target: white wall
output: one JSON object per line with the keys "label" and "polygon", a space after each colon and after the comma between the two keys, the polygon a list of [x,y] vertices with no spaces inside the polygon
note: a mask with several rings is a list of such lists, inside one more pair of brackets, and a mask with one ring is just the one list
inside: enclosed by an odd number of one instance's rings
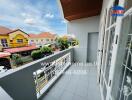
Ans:
{"label": "white wall", "polygon": [[[74,34],[75,36],[79,41],[79,47],[76,47],[74,54],[75,56],[75,61],[82,62],[86,62],[87,60],[87,47],[88,33],[91,32],[99,32],[99,21],[100,17],[99,16],[96,16],[92,17],[86,18],[75,20],[68,22],[67,26],[67,30],[68,34]],[[94,41],[97,42],[99,41]]]}

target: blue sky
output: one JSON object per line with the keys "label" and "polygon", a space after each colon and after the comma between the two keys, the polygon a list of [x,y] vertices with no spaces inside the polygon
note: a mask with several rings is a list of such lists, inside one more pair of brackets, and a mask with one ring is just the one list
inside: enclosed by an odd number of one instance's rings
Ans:
{"label": "blue sky", "polygon": [[19,28],[28,33],[34,33],[36,34],[42,32],[52,32],[58,34],[66,34],[66,22],[61,14],[60,9],[58,5],[57,0],[0,0],[0,24],[1,26],[5,26],[12,29],[17,29]]}

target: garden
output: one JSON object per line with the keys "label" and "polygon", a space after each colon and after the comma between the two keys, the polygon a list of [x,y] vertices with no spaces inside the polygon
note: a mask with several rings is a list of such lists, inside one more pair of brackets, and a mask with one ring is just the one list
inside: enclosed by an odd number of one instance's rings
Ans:
{"label": "garden", "polygon": [[78,45],[80,43],[75,39],[71,40],[73,41],[68,41],[68,39],[61,38],[57,38],[59,39],[56,39],[56,43],[54,45],[56,46],[45,46],[41,47],[37,50],[33,50],[31,53],[31,55],[27,56],[23,56],[19,54],[12,54],[12,57],[11,58],[13,66],[19,67],[20,66],[26,64],[35,60],[37,60],[50,55],[52,54],[57,50],[61,51],[67,49],[72,46]]}

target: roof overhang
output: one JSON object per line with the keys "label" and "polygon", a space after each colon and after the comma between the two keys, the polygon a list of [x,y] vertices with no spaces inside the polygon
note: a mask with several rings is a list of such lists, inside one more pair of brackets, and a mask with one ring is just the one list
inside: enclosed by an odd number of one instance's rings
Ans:
{"label": "roof overhang", "polygon": [[10,53],[2,52],[0,52],[0,58],[2,58],[7,57],[11,55]]}
{"label": "roof overhang", "polygon": [[38,49],[39,48],[34,45],[25,47],[12,48],[4,49],[4,52],[8,52],[12,54],[13,53],[15,53],[27,51]]}
{"label": "roof overhang", "polygon": [[69,21],[77,19],[89,17],[94,16],[100,15],[102,7],[102,4],[103,0],[60,0],[61,5],[63,10],[64,18],[68,20]]}

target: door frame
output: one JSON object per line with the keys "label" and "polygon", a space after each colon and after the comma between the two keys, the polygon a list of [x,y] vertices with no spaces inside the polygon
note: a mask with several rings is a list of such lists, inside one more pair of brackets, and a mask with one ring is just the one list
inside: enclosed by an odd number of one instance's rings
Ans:
{"label": "door frame", "polygon": [[[99,32],[88,32],[88,34],[87,34],[87,53],[86,54],[87,54],[87,58],[86,58],[86,61],[87,63],[91,63],[91,62],[88,62],[88,55],[89,53],[88,52],[90,51],[88,50],[88,45],[89,43],[88,42],[89,41],[89,34],[93,34],[96,33],[99,40]],[[98,51],[98,44],[97,44],[97,51]],[[96,59],[96,63],[97,63],[97,59]],[[98,52],[97,52],[98,53]],[[93,64],[93,63],[92,64]]]}

